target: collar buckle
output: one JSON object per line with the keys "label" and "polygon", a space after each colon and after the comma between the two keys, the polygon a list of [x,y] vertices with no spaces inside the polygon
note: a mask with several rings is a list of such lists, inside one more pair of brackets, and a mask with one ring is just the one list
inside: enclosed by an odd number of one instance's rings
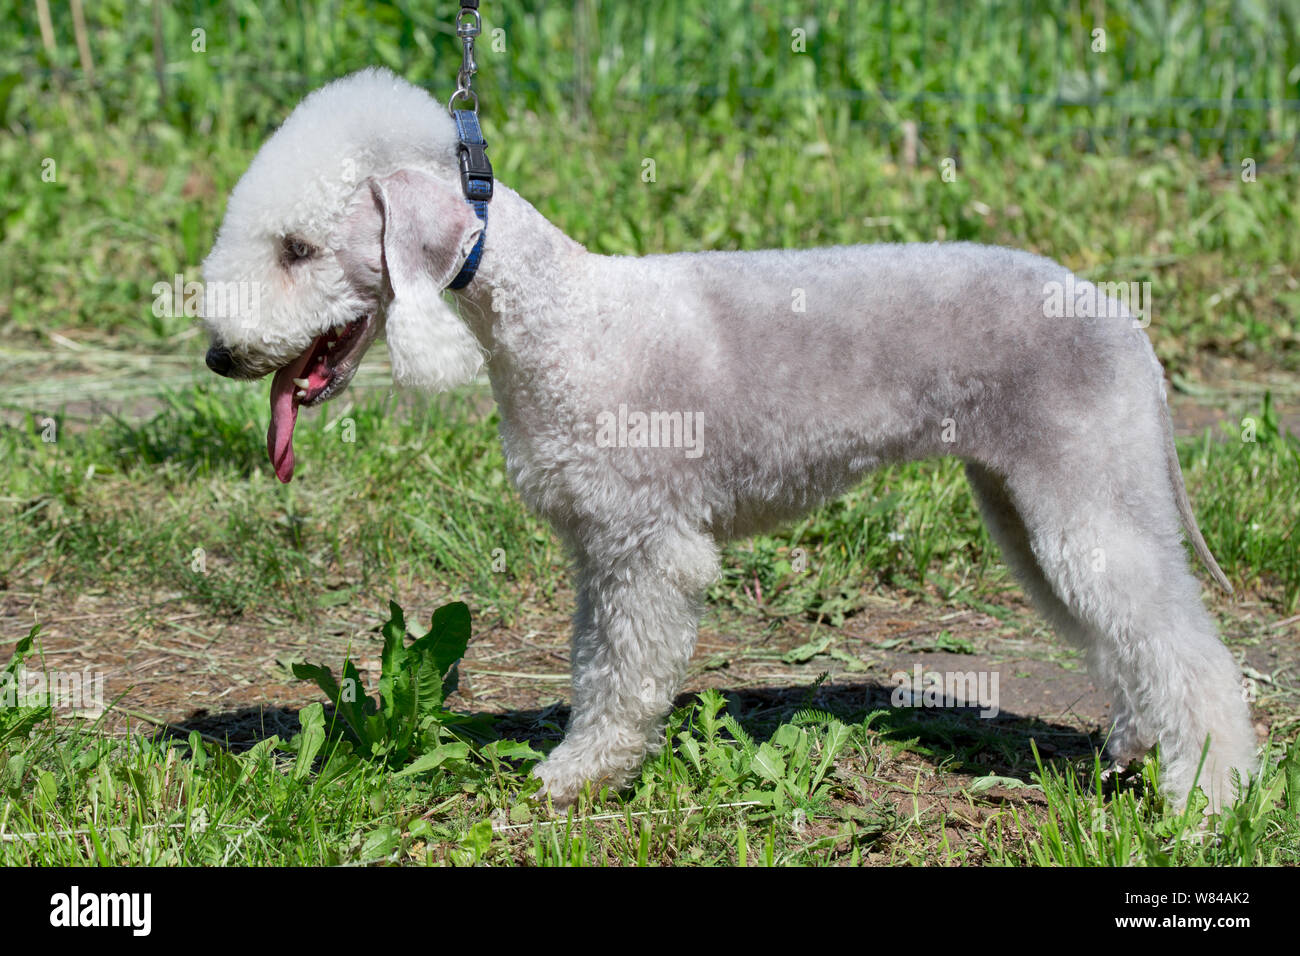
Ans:
{"label": "collar buckle", "polygon": [[483,137],[476,112],[468,109],[452,110],[458,133],[458,145],[457,149],[462,188],[465,198],[483,224],[479,237],[460,271],[447,288],[454,290],[464,288],[473,280],[481,257],[487,226],[487,206],[493,194],[494,177],[492,167],[486,152],[487,145]]}

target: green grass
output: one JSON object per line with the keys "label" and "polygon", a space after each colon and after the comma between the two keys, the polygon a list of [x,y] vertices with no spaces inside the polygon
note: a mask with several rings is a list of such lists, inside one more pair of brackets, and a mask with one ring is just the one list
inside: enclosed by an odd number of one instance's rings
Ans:
{"label": "green grass", "polygon": [[[959,238],[1033,249],[1098,280],[1152,282],[1154,347],[1182,388],[1247,396],[1254,425],[1178,444],[1199,523],[1229,577],[1272,618],[1300,608],[1296,497],[1300,482],[1300,441],[1277,426],[1277,409],[1300,398],[1300,168],[1294,160],[1298,4],[1285,0],[1269,24],[1255,3],[1107,4],[1108,55],[1087,52],[1093,12],[1056,13],[1058,5],[827,4],[812,15],[798,4],[604,5],[585,31],[566,7],[507,0],[489,6],[486,29],[505,28],[506,53],[479,48],[485,125],[497,174],[588,248],[608,254]],[[88,8],[98,82],[80,75],[65,10],[55,9],[57,52],[43,50],[29,3],[0,2],[9,43],[0,54],[0,598],[61,613],[82,593],[319,633],[342,604],[378,609],[390,594],[465,598],[479,623],[564,613],[565,558],[546,527],[526,513],[505,480],[489,395],[473,389],[432,401],[385,395],[381,377],[298,424],[298,478],[280,487],[265,464],[266,388],[214,381],[202,371],[203,336],[190,317],[154,315],[154,283],[196,278],[229,191],[258,145],[304,91],[343,71],[381,63],[445,95],[457,55],[439,10],[380,3],[260,4],[245,0],[165,6],[166,96],[154,76],[149,6],[111,0]],[[299,744],[272,738],[243,753],[210,739],[162,736],[0,711],[0,863],[808,863],[1199,864],[1298,863],[1295,718],[1278,711],[1273,763],[1292,753],[1209,831],[1165,807],[1148,784],[1112,790],[1089,759],[1033,759],[1034,726],[1010,734],[955,715],[812,709],[767,712],[709,695],[673,715],[667,748],[627,794],[586,794],[573,817],[552,819],[531,803],[525,751],[480,740],[438,769],[403,777],[388,761],[322,754],[304,767]],[[710,604],[749,640],[777,622],[814,618],[835,628],[883,596],[989,609],[1012,584],[980,523],[957,462],[925,462],[886,469],[788,529],[728,546]],[[496,734],[545,751],[561,731],[550,711],[503,717]],[[901,122],[920,126],[915,168],[903,162]],[[808,30],[810,55],[789,52],[792,28]],[[190,51],[194,27],[207,30],[207,53]],[[1239,174],[1245,156],[1261,164],[1253,183]],[[941,177],[944,158],[958,158],[956,182]],[[941,633],[934,650],[969,650]]]}
{"label": "green grass", "polygon": [[[1294,811],[1300,803],[1300,745],[1293,744],[1288,754],[1280,755],[1271,745],[1264,754],[1265,774],[1251,785],[1235,807],[1218,817],[1213,827],[1203,828],[1204,796],[1198,792],[1181,812],[1163,809],[1154,794],[1159,765],[1154,760],[1144,766],[1138,784],[1117,794],[1107,793],[1100,761],[1094,762],[1091,774],[1044,766],[1040,760],[1036,778],[1042,788],[1048,808],[1046,819],[1030,823],[1015,809],[1008,814],[1013,826],[1004,828],[1005,821],[984,833],[991,862],[1065,866],[1163,866],[1288,865],[1300,844],[1300,819]],[[1038,835],[1032,840],[1005,839],[1023,826],[1034,826]]]}
{"label": "green grass", "polygon": [[[1136,4],[1111,28],[1129,44],[1101,68],[1069,41],[1060,51],[1039,36],[1082,29],[1036,9],[1027,21],[969,11],[978,44],[953,20],[917,3],[894,13],[886,33],[871,12],[829,11],[814,59],[787,53],[776,25],[799,22],[792,9],[758,30],[737,0],[712,8],[706,19],[656,6],[657,58],[639,52],[646,27],[636,9],[603,12],[601,40],[578,51],[591,59],[589,108],[574,119],[568,89],[576,41],[566,12],[499,7],[509,34],[506,54],[483,51],[484,121],[497,171],[566,231],[596,251],[624,253],[948,238],[1001,243],[1043,252],[1098,280],[1153,282],[1153,339],[1177,374],[1206,354],[1299,371],[1296,196],[1300,172],[1281,146],[1248,152],[1262,165],[1255,182],[1243,182],[1225,130],[1284,143],[1297,132],[1297,111],[1282,108],[1220,112],[1224,84],[1246,99],[1283,96],[1286,30],[1205,36],[1195,16],[1175,44],[1155,43],[1161,20]],[[152,76],[151,27],[121,5],[96,5],[100,83],[88,89],[72,73],[49,72],[32,23],[23,20],[27,41],[0,57],[0,77],[33,76],[0,96],[0,118],[25,135],[0,134],[0,323],[8,334],[0,359],[17,365],[47,357],[51,331],[157,353],[200,352],[190,318],[154,316],[152,285],[196,273],[221,217],[222,199],[261,140],[306,89],[346,70],[381,61],[438,91],[449,81],[452,51],[432,14],[377,5],[320,4],[272,18],[256,3],[234,2],[167,14],[169,100],[161,101]],[[1029,88],[1054,97],[1072,71],[1102,69],[1116,102],[1133,104],[1117,119],[1114,107],[1020,106],[1013,63],[1027,62]],[[1222,148],[1201,158],[1186,142],[1146,141],[1142,126],[1220,130]],[[1073,127],[1083,120],[1095,126],[1123,125],[1131,136],[1084,152]],[[905,118],[922,123],[917,169],[900,167],[896,125]],[[209,53],[190,53],[189,35],[195,20],[211,32]],[[94,367],[93,357],[57,348],[60,366]],[[935,94],[915,105],[880,97],[885,85],[897,96]],[[942,180],[940,162],[959,155],[957,181]],[[55,65],[71,69],[76,56],[64,42]],[[684,89],[689,94],[649,96],[642,87]],[[646,158],[656,162],[656,182],[640,180]],[[54,161],[55,181],[41,179],[44,160]],[[798,93],[815,80],[824,98]]]}
{"label": "green grass", "polygon": [[0,736],[0,865],[363,865],[380,863],[476,865],[805,865],[881,863],[974,863],[1060,865],[1293,865],[1300,861],[1300,745],[1283,758],[1266,753],[1266,771],[1231,809],[1204,822],[1201,800],[1175,811],[1153,794],[1157,763],[1148,760],[1139,785],[1108,795],[1098,762],[1090,767],[1050,764],[1022,777],[977,776],[962,785],[934,789],[878,776],[884,764],[925,750],[906,722],[887,712],[839,716],[807,709],[777,723],[734,718],[722,693],[707,691],[669,719],[666,749],[648,761],[626,796],[588,789],[568,814],[552,815],[534,799],[538,782],[527,774],[537,751],[514,742],[438,745],[438,756],[395,770],[383,746],[363,759],[340,734],[329,734],[319,704],[302,710],[303,732],[287,742],[273,736],[240,754],[191,733],[185,741],[143,736],[113,737],[10,711],[4,718],[18,729]]}
{"label": "green grass", "polygon": [[[365,591],[400,593],[420,581],[437,580],[447,593],[470,595],[476,606],[517,613],[521,594],[552,595],[568,571],[563,553],[544,524],[528,514],[505,480],[494,412],[482,413],[487,398],[474,390],[430,403],[375,395],[304,414],[296,435],[300,474],[290,486],[278,485],[264,460],[265,389],[212,381],[169,393],[156,415],[138,424],[111,418],[80,427],[55,415],[54,443],[35,417],[24,427],[0,427],[0,581],[14,585],[56,581],[67,589],[132,587],[166,593],[224,615],[274,608],[300,617]],[[766,615],[820,614],[834,625],[858,609],[875,586],[921,592],[931,586],[948,602],[972,601],[1007,577],[980,521],[958,462],[936,461],[889,467],[785,531],[730,544],[714,599],[751,609],[759,596]],[[1183,441],[1182,460],[1198,519],[1222,566],[1236,583],[1262,591],[1282,613],[1293,613],[1300,598],[1300,554],[1294,546],[1297,518],[1290,494],[1300,476],[1300,442],[1261,412],[1253,441]]]}

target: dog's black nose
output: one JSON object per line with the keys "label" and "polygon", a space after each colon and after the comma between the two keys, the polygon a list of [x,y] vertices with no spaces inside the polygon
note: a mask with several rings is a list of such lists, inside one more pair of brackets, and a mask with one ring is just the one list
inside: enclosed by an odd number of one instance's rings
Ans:
{"label": "dog's black nose", "polygon": [[212,346],[206,354],[206,364],[212,371],[220,375],[230,377],[234,362],[231,352],[224,347]]}

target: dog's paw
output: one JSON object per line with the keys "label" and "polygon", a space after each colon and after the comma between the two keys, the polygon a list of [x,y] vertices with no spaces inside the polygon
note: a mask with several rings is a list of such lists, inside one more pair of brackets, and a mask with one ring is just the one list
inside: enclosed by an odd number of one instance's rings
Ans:
{"label": "dog's paw", "polygon": [[1099,777],[1101,785],[1107,793],[1112,793],[1124,788],[1140,787],[1142,779],[1142,766],[1139,760],[1124,762],[1114,761],[1102,770]]}
{"label": "dog's paw", "polygon": [[552,758],[544,760],[533,768],[532,775],[542,781],[542,786],[531,798],[545,806],[549,799],[550,806],[558,810],[564,810],[574,803],[586,782],[582,774],[572,766]]}

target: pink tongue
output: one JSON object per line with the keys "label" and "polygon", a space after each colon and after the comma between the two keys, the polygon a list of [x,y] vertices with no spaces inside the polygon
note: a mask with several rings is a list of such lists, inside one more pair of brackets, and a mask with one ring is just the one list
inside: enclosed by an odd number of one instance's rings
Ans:
{"label": "pink tongue", "polygon": [[290,365],[282,368],[275,374],[270,391],[271,418],[267,438],[267,450],[277,477],[283,483],[291,482],[295,463],[292,441],[298,410],[297,387],[292,379],[303,377],[303,371],[312,352],[310,347],[300,358]]}

